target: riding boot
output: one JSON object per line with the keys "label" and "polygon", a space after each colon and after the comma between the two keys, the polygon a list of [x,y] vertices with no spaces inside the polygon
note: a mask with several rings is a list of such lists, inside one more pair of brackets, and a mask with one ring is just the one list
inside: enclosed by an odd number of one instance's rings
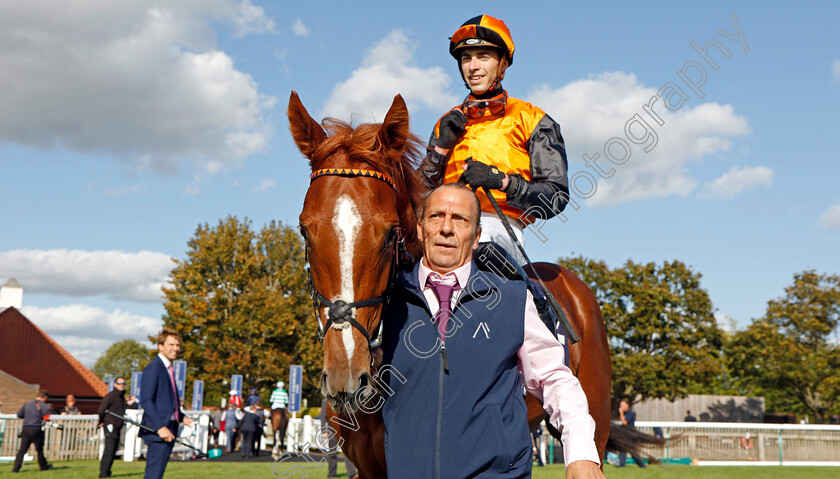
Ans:
{"label": "riding boot", "polygon": [[539,317],[553,335],[557,337],[559,322],[550,307],[549,302],[545,295],[551,293],[543,291],[539,284],[528,277],[524,270],[505,249],[493,242],[480,243],[473,254],[479,270],[488,271],[508,280],[524,281],[528,289],[532,294]]}

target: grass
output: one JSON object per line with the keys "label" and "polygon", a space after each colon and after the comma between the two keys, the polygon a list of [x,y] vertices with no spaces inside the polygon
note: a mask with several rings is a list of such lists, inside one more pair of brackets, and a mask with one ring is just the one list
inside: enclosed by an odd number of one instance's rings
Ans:
{"label": "grass", "polygon": [[[653,466],[643,469],[633,466],[622,468],[606,465],[604,471],[608,479],[694,479],[716,479],[749,477],[749,479],[778,479],[794,477],[807,477],[811,479],[834,479],[840,475],[840,467],[708,467],[686,466]],[[202,460],[184,462],[170,461],[164,477],[183,479],[202,479],[235,477],[242,478],[326,478],[326,464],[319,467],[306,463],[278,464],[274,472],[271,463],[235,463]],[[59,478],[78,479],[97,478],[99,469],[99,461],[85,460],[81,461],[54,461],[54,469],[44,472],[39,471],[36,464],[27,463],[18,474],[11,474],[11,463],[0,464],[0,478]],[[144,462],[125,463],[115,460],[111,475],[116,479],[143,478]],[[561,478],[565,477],[563,465],[551,465],[542,468],[534,467],[533,478],[538,479]],[[339,461],[338,469],[339,477],[346,477],[343,461]]]}

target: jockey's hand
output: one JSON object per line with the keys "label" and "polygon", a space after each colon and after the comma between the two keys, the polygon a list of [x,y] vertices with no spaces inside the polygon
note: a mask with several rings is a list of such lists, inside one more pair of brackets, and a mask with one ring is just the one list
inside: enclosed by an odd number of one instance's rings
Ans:
{"label": "jockey's hand", "polygon": [[495,167],[469,158],[465,160],[465,171],[458,180],[459,183],[465,183],[474,189],[484,188],[491,189],[502,189],[506,184],[506,174],[500,171]]}
{"label": "jockey's hand", "polygon": [[439,130],[435,143],[439,147],[445,150],[451,149],[458,141],[465,131],[465,127],[467,122],[467,118],[461,110],[456,108],[447,113],[440,121]]}

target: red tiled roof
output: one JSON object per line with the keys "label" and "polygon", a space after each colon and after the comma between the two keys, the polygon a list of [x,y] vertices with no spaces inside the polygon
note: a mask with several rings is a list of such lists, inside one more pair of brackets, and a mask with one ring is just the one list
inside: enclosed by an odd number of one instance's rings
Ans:
{"label": "red tiled roof", "polygon": [[107,392],[108,386],[14,307],[10,307],[0,312],[0,369],[24,382],[31,384],[39,384],[41,388],[47,389],[51,396],[71,394],[83,397],[103,397]]}

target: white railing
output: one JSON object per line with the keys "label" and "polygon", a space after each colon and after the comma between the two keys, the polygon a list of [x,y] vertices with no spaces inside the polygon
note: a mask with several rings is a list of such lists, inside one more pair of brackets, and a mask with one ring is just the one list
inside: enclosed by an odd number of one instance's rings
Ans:
{"label": "white railing", "polygon": [[[98,415],[61,415],[53,414],[45,426],[45,456],[50,460],[91,459],[100,459],[102,452],[104,438],[98,424]],[[20,446],[19,432],[24,421],[13,414],[0,414],[0,430],[2,437],[0,444],[0,457],[5,459],[14,458]],[[187,411],[188,415],[198,420],[198,426],[192,428],[180,427],[179,439],[205,452],[207,451],[210,418],[208,411]],[[142,453],[145,445],[138,435],[139,427],[126,423],[124,430],[126,449],[134,452],[129,454],[119,451],[125,461],[132,461]],[[139,423],[142,418],[142,410],[128,409],[125,416]],[[193,452],[190,448],[176,443],[175,452]]]}
{"label": "white railing", "polygon": [[[45,433],[45,455],[49,460],[86,459],[99,458],[99,446],[98,415],[63,415],[53,414],[44,429]],[[0,428],[3,434],[0,455],[4,458],[14,457],[20,446],[19,435],[24,421],[13,414],[0,414]]]}
{"label": "white railing", "polygon": [[751,423],[661,422],[636,421],[637,429],[652,435],[657,427],[667,441],[664,447],[648,447],[644,449],[649,455],[667,460],[690,458],[693,463],[704,465],[721,464],[759,465],[763,464],[782,465],[840,465],[840,425],[811,425]]}

